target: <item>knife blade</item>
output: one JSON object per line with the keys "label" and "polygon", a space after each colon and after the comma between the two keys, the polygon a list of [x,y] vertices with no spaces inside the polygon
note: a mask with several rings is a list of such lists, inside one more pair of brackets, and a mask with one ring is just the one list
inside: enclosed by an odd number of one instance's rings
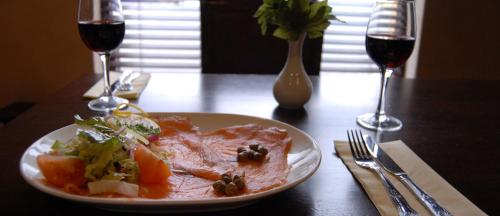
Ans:
{"label": "knife blade", "polygon": [[140,77],[141,73],[137,72],[131,72],[131,73],[127,75],[128,76],[124,78],[122,82],[121,80],[121,85],[119,86],[119,90],[122,91],[129,91],[133,90],[134,86],[133,88],[132,82],[137,78]]}
{"label": "knife blade", "polygon": [[113,82],[111,86],[110,87],[111,92],[114,93],[121,88],[121,87],[125,82],[126,79],[130,79],[128,78],[133,74],[131,70],[127,70],[127,71],[122,72],[117,80]]}
{"label": "knife blade", "polygon": [[405,186],[409,188],[412,193],[417,196],[419,201],[429,210],[432,215],[447,216],[453,215],[443,207],[433,198],[413,182],[406,172],[400,168],[400,166],[395,163],[390,156],[386,154],[374,140],[370,136],[366,136],[362,138],[365,140],[365,144],[370,153],[379,163],[382,167],[390,173],[397,177]]}
{"label": "knife blade", "polygon": [[[111,95],[115,95],[114,94],[118,89],[120,86],[120,80],[117,80],[115,81],[111,84],[110,89]],[[100,97],[105,96],[106,94],[105,90],[101,95],[98,96]]]}
{"label": "knife blade", "polygon": [[120,80],[115,80],[117,81],[114,81],[110,87],[111,92],[114,93],[119,87],[121,83]]}
{"label": "knife blade", "polygon": [[377,159],[383,166],[383,168],[395,175],[401,174],[405,174],[405,172],[388,156],[370,136],[366,136],[365,138],[366,144],[369,150],[373,157]]}

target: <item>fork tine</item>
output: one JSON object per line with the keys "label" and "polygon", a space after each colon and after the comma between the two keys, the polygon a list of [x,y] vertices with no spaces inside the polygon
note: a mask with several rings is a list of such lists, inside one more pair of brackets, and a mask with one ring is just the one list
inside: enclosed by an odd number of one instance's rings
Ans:
{"label": "fork tine", "polygon": [[356,152],[356,156],[359,160],[359,158],[363,158],[362,152],[360,151],[359,146],[359,141],[356,141],[356,139],[355,134],[353,130],[350,130],[353,142],[354,148],[355,154]]}
{"label": "fork tine", "polygon": [[[351,135],[349,134],[349,130],[347,130],[348,139],[350,147],[351,152],[354,159],[358,158],[357,157],[357,154],[355,152],[352,141],[351,140]],[[354,137],[353,138],[354,140]]]}
{"label": "fork tine", "polygon": [[366,143],[364,138],[363,137],[361,130],[359,130],[362,143],[362,146],[365,148],[363,148],[365,152],[365,156],[366,154],[369,158],[370,154],[370,153],[368,149],[368,145]]}
{"label": "fork tine", "polygon": [[[368,151],[367,151],[365,142],[362,136],[362,134],[361,130],[356,130],[356,137],[360,150],[361,154],[363,158],[368,159],[369,157]],[[358,133],[359,131],[359,135]]]}
{"label": "fork tine", "polygon": [[364,154],[361,150],[360,141],[359,142],[359,137],[357,137],[357,132],[356,134],[355,130],[351,130],[351,133],[355,148],[356,151],[358,155],[358,158],[363,159],[365,159]]}

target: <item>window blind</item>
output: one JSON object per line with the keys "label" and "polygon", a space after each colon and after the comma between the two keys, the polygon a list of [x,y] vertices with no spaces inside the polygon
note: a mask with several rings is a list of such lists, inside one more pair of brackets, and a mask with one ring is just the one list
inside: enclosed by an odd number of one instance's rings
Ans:
{"label": "window blind", "polygon": [[146,72],[201,72],[201,45],[199,0],[121,0],[126,27],[125,37],[119,49],[115,51],[111,62],[111,66],[116,69],[123,70],[130,70]]}
{"label": "window blind", "polygon": [[[200,4],[199,0],[122,0],[122,4],[126,27],[125,37],[121,46],[114,53],[111,64],[114,69],[123,70],[132,70],[146,72],[201,72],[201,39]],[[371,13],[374,0],[329,0],[329,4],[333,7],[333,13],[347,23],[334,22],[325,30],[321,66],[321,72],[378,72],[378,68],[367,55],[365,49],[365,30]]]}
{"label": "window blind", "polygon": [[329,4],[333,9],[333,13],[340,19],[346,22],[345,24],[335,21],[325,30],[324,37],[321,66],[321,72],[378,72],[379,70],[376,64],[373,63],[367,54],[365,48],[365,33],[367,24],[372,11],[374,0],[329,0]]}

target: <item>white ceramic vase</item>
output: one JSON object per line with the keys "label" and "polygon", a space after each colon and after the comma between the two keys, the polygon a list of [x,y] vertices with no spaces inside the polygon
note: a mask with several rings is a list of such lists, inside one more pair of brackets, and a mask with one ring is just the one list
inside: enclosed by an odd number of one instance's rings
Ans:
{"label": "white ceramic vase", "polygon": [[312,92],[312,83],[305,70],[303,65],[302,54],[302,48],[306,34],[304,33],[295,41],[289,41],[288,56],[285,65],[276,80],[273,89],[274,98],[276,99],[280,107],[288,109],[295,109],[302,108],[310,99]]}

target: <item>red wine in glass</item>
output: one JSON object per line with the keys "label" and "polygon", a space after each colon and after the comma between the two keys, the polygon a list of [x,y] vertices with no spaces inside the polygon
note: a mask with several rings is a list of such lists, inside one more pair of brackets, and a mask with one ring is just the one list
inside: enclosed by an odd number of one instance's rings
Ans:
{"label": "red wine in glass", "polygon": [[121,43],[124,37],[125,25],[123,21],[105,20],[100,20],[96,21],[82,21],[78,23],[79,31],[81,37],[86,46],[93,51],[98,52],[109,52],[114,49],[118,47]]}
{"label": "red wine in glass", "polygon": [[78,9],[78,25],[80,36],[82,40],[88,48],[98,54],[102,63],[103,69],[103,78],[104,90],[102,95],[88,103],[88,107],[92,110],[102,112],[109,112],[121,106],[120,104],[127,104],[129,100],[114,96],[111,88],[110,77],[110,59],[111,52],[119,46],[124,39],[125,29],[124,17],[122,11],[121,0],[79,0]]}
{"label": "red wine in glass", "polygon": [[378,65],[381,71],[381,82],[377,107],[375,113],[368,113],[358,116],[356,121],[361,127],[372,130],[379,131],[394,131],[401,130],[403,125],[401,120],[389,115],[385,111],[387,85],[392,74],[395,69],[403,65],[410,56],[414,47],[416,34],[415,17],[415,5],[413,0],[375,0],[373,11],[368,22],[366,33],[366,40],[365,42],[366,50],[371,59]]}
{"label": "red wine in glass", "polygon": [[375,34],[371,35],[369,33],[366,37],[366,49],[368,54],[373,61],[380,66],[386,68],[396,68],[404,64],[411,54],[414,46],[415,41],[415,37],[401,36],[395,36],[379,34]]}

